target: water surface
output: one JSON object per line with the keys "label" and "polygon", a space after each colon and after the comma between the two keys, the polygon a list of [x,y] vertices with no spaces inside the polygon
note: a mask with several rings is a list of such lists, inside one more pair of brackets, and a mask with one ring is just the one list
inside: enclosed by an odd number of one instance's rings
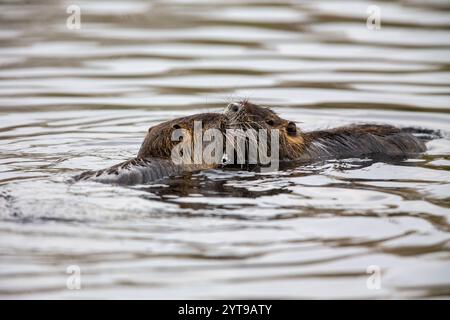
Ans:
{"label": "water surface", "polygon": [[[68,1],[9,1],[0,4],[0,297],[5,298],[431,298],[450,298],[450,107],[450,4],[445,1],[352,2],[318,1],[126,1],[76,1],[81,9],[81,30],[71,30],[66,27]],[[148,128],[162,121],[199,112],[220,111],[229,102],[244,98],[273,107],[283,117],[294,120],[303,131],[358,122],[384,123],[441,130],[443,137],[429,142],[426,154],[405,161],[379,162],[368,159],[350,159],[313,164],[269,174],[240,171],[211,170],[146,186],[123,187],[91,183],[67,184],[66,179],[87,169],[101,169],[135,156]],[[382,30],[368,30],[366,23],[368,5],[380,6]],[[69,290],[66,285],[70,265],[81,269],[81,290]],[[371,286],[368,269],[381,271],[380,288]]]}

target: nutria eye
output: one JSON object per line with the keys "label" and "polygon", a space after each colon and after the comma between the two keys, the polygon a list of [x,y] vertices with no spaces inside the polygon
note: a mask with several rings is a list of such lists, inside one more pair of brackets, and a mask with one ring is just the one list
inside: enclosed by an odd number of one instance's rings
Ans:
{"label": "nutria eye", "polygon": [[288,134],[293,135],[297,133],[297,131],[296,124],[293,122],[289,122],[287,128],[287,130]]}
{"label": "nutria eye", "polygon": [[266,123],[271,126],[275,125],[274,124],[274,121],[272,120],[267,120]]}
{"label": "nutria eye", "polygon": [[228,108],[230,111],[235,113],[239,111],[240,107],[240,106],[234,103],[233,103],[229,105],[228,104]]}
{"label": "nutria eye", "polygon": [[172,126],[174,130],[175,129],[180,129],[181,127],[177,124],[176,124]]}

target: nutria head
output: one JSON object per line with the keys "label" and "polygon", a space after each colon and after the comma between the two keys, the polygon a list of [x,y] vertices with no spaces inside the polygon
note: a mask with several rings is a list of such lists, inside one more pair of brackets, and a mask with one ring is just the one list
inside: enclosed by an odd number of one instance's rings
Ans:
{"label": "nutria head", "polygon": [[299,158],[300,155],[304,149],[305,142],[301,131],[296,125],[296,123],[279,117],[275,112],[268,107],[265,107],[250,103],[251,102],[245,100],[243,101],[229,104],[225,109],[223,113],[225,115],[228,128],[248,130],[246,129],[253,129],[257,130],[262,129],[267,130],[268,136],[270,136],[271,130],[275,129],[279,131],[279,152],[280,160],[290,160]]}
{"label": "nutria head", "polygon": [[194,121],[201,121],[202,125],[202,131],[213,128],[220,129],[223,133],[225,130],[225,124],[226,118],[223,114],[215,113],[202,113],[167,121],[152,127],[148,131],[139,151],[137,157],[142,158],[156,157],[170,159],[172,150],[181,140],[176,141],[172,141],[172,133],[178,129],[185,129],[189,134],[188,138],[193,142],[194,130]]}

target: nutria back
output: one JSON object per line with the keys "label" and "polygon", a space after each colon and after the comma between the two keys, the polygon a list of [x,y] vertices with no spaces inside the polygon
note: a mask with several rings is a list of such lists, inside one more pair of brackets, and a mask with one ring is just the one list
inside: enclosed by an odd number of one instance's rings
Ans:
{"label": "nutria back", "polygon": [[96,171],[86,171],[77,176],[73,177],[73,182],[86,180],[103,183],[125,185],[146,184],[174,176],[202,170],[210,169],[212,165],[202,164],[175,164],[171,159],[153,158],[133,158],[108,168]]}
{"label": "nutria back", "polygon": [[328,130],[321,130],[304,133],[305,147],[301,156],[301,160],[310,160],[319,159],[361,157],[373,156],[378,157],[382,156],[393,157],[406,157],[418,154],[427,150],[424,141],[410,133],[389,125],[383,125],[363,124],[361,125],[351,125]]}

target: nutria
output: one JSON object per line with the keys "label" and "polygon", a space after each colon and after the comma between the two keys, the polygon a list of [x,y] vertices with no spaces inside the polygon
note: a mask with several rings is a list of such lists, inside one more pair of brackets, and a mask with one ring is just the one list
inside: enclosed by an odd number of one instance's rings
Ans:
{"label": "nutria", "polygon": [[294,160],[302,162],[308,162],[327,159],[333,159],[388,156],[389,157],[405,157],[426,151],[424,140],[413,135],[411,128],[405,130],[388,125],[364,124],[356,124],[332,129],[303,132],[297,127],[295,123],[281,118],[272,109],[253,104],[248,101],[244,101],[237,103],[232,103],[225,108],[224,113],[227,118],[227,127],[245,129],[279,129],[279,161]]}
{"label": "nutria", "polygon": [[[220,167],[222,162],[207,163],[203,162],[194,162],[177,164],[173,162],[172,153],[175,147],[179,145],[180,141],[173,141],[172,136],[173,130],[182,129],[187,133],[186,139],[189,145],[193,144],[194,122],[202,121],[202,133],[209,129],[214,128],[225,134],[227,129],[266,129],[270,133],[270,129],[279,129],[279,156],[276,160],[285,161],[293,160],[302,162],[355,157],[370,157],[383,156],[404,157],[426,151],[423,140],[413,135],[411,128],[401,129],[392,126],[368,124],[346,126],[332,129],[307,132],[300,131],[294,122],[283,119],[268,107],[262,107],[246,101],[238,103],[232,103],[226,107],[223,114],[213,113],[198,114],[167,121],[150,128],[138,153],[137,157],[103,170],[85,172],[75,177],[74,180],[90,180],[107,183],[126,184],[140,184],[153,182],[166,177]],[[200,144],[205,148],[205,141]],[[228,164],[224,167],[234,167]]]}
{"label": "nutria", "polygon": [[[180,164],[174,163],[172,156],[172,152],[177,145],[182,141],[191,145],[194,141],[194,121],[201,121],[202,125],[202,132],[214,128],[224,132],[225,128],[225,115],[217,113],[202,113],[167,121],[150,128],[141,146],[136,158],[131,159],[113,166],[109,168],[96,171],[87,171],[73,178],[73,181],[88,180],[105,183],[122,184],[120,185],[142,184],[156,181],[167,177],[214,168],[220,165],[220,162],[212,163],[195,163],[194,159],[188,163],[186,161]],[[172,140],[172,133],[178,129],[184,130],[185,135],[178,141]],[[202,148],[206,142],[202,140]],[[195,157],[192,153],[190,157]]]}

